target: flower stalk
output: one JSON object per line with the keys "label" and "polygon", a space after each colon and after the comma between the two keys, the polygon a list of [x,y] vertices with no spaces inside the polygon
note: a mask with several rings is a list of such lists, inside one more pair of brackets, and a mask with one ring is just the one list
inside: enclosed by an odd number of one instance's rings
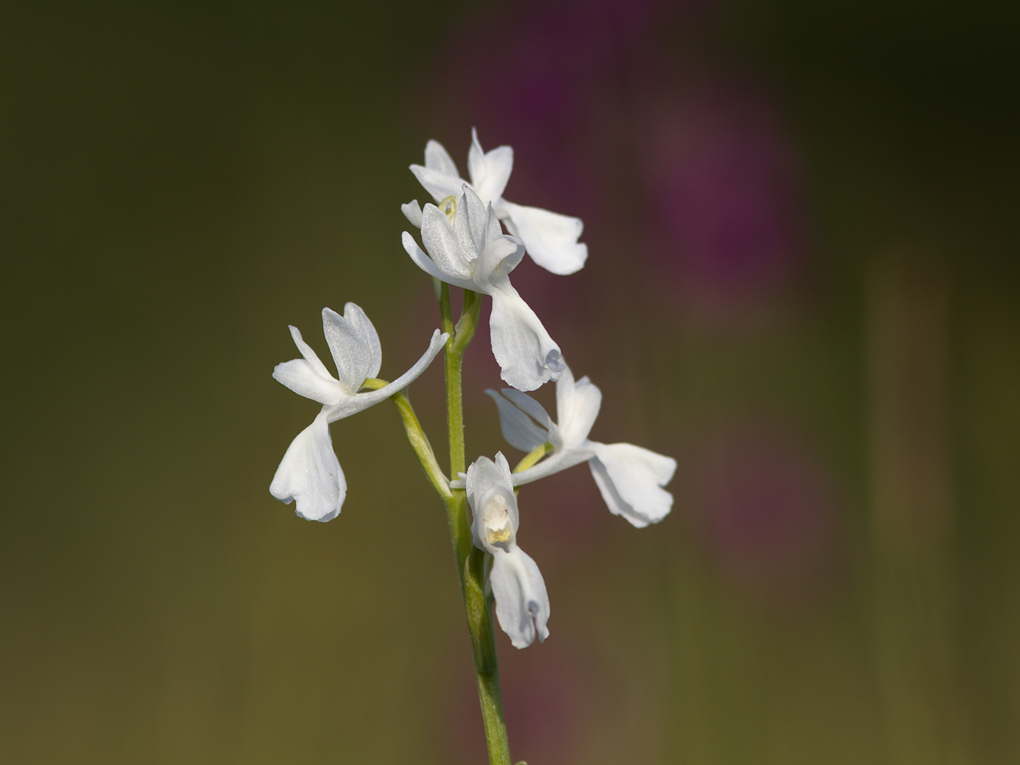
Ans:
{"label": "flower stalk", "polygon": [[[460,580],[473,654],[474,665],[490,765],[510,765],[509,745],[503,713],[491,605],[485,595],[484,552],[473,545],[465,489],[454,489],[445,500],[453,550]],[[465,289],[461,316],[455,328],[452,319],[450,286],[443,282],[440,294],[440,308],[443,331],[452,334],[445,355],[446,390],[451,476],[458,477],[466,468],[463,415],[462,372],[463,356],[477,325],[481,302],[477,293]]]}

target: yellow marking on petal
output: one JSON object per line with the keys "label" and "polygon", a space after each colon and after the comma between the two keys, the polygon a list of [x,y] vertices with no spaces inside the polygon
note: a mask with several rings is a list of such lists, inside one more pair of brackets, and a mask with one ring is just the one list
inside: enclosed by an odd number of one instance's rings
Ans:
{"label": "yellow marking on petal", "polygon": [[456,215],[456,200],[455,196],[451,195],[442,200],[438,205],[438,207],[447,217],[452,224]]}
{"label": "yellow marking on petal", "polygon": [[506,498],[499,494],[497,494],[489,498],[482,510],[482,517],[485,539],[488,545],[500,547],[507,550],[514,541],[514,530],[510,521],[510,517]]}
{"label": "yellow marking on petal", "polygon": [[511,532],[508,526],[505,526],[498,530],[491,530],[488,534],[490,544],[495,545],[505,544],[511,540]]}

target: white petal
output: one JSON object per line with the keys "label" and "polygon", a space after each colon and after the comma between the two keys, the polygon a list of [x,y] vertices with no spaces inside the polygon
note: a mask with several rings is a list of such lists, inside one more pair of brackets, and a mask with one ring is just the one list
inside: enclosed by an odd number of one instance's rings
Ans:
{"label": "white petal", "polygon": [[495,601],[495,607],[498,623],[517,649],[525,648],[536,640],[543,641],[549,636],[547,624],[550,613],[550,604],[545,584],[536,562],[515,545],[508,553],[498,549],[493,555],[493,566],[489,576]]}
{"label": "white petal", "polygon": [[412,202],[401,205],[401,211],[412,225],[420,229],[422,222],[422,211],[417,199],[411,201]]}
{"label": "white petal", "polygon": [[472,184],[483,201],[487,203],[496,201],[501,197],[511,174],[513,163],[513,149],[508,146],[501,146],[485,154],[479,143],[476,130],[472,128],[472,142],[468,156],[468,169]]}
{"label": "white petal", "polygon": [[347,486],[345,478],[332,447],[324,409],[307,429],[302,431],[293,441],[285,454],[271,483],[270,490],[273,496],[288,504],[296,500],[296,513],[309,520],[327,521],[336,517],[339,513],[345,497]]}
{"label": "white petal", "polygon": [[508,284],[508,276],[523,258],[525,251],[523,243],[517,238],[512,236],[501,235],[488,243],[475,265],[474,272],[474,279],[480,290],[490,294],[504,285]]}
{"label": "white petal", "polygon": [[[464,248],[462,239],[445,214],[434,205],[428,204],[423,210],[423,218],[421,234],[425,250],[441,272],[447,276],[461,280],[469,280],[473,279],[474,263],[478,253]],[[460,219],[461,215],[459,210],[456,218]]]}
{"label": "white petal", "polygon": [[363,310],[353,302],[345,303],[344,318],[357,328],[364,338],[369,347],[372,361],[368,370],[368,378],[377,378],[381,368],[382,354],[381,345],[377,331]]}
{"label": "white petal", "polygon": [[488,235],[492,230],[489,223],[495,223],[494,237],[502,234],[491,208],[482,201],[471,187],[466,184],[462,188],[462,194],[458,197],[455,219],[453,226],[462,249],[474,262],[486,247]]}
{"label": "white petal", "polygon": [[506,399],[536,422],[549,436],[556,426],[552,419],[543,406],[530,396],[518,390],[510,389],[502,389],[502,393]]}
{"label": "white petal", "polygon": [[[323,330],[337,369],[339,382],[347,393],[352,395],[358,391],[365,380],[378,374],[381,361],[381,351],[377,333],[361,309],[352,303],[348,303],[343,317],[327,307],[322,310]],[[353,317],[353,321],[347,317],[348,313]]]}
{"label": "white petal", "polygon": [[417,266],[437,280],[465,289],[476,289],[474,282],[469,278],[460,278],[452,276],[442,271],[428,255],[423,251],[408,232],[402,232],[402,243],[405,250]]}
{"label": "white petal", "polygon": [[674,459],[628,443],[607,444],[591,443],[596,455],[589,463],[594,478],[611,512],[624,517],[634,526],[641,527],[660,521],[669,513],[673,503],[673,496],[662,488],[672,479],[677,464]]}
{"label": "white petal", "polygon": [[502,452],[498,452],[494,461],[484,456],[479,457],[470,465],[466,474],[464,473],[466,494],[471,505],[483,503],[486,494],[499,487],[511,490],[510,473],[509,464]]}
{"label": "white petal", "polygon": [[[547,441],[549,436],[548,431],[541,428],[531,416],[509,400],[494,390],[489,389],[484,392],[492,398],[497,403],[502,433],[507,442],[521,451],[530,452]],[[545,421],[549,421],[548,415],[538,402],[517,391],[504,390],[504,393],[516,393],[532,402],[545,416]]]}
{"label": "white petal", "polygon": [[437,203],[450,196],[458,196],[461,192],[464,182],[461,177],[418,165],[411,165],[410,169],[415,176]]}
{"label": "white petal", "polygon": [[574,273],[582,268],[587,258],[587,245],[577,242],[583,230],[583,223],[580,219],[551,212],[540,208],[521,206],[503,200],[496,209],[501,218],[508,217],[508,229],[523,240],[528,253],[536,264],[555,274],[564,275]]}
{"label": "white petal", "polygon": [[516,532],[519,525],[519,515],[516,498],[511,482],[511,474],[507,460],[501,453],[497,453],[495,462],[484,456],[479,457],[469,466],[465,479],[465,488],[472,515],[472,535],[475,546],[493,553],[510,549],[515,545]]}
{"label": "white petal", "polygon": [[557,424],[562,438],[565,444],[578,445],[586,441],[599,412],[602,399],[602,393],[586,376],[575,382],[571,371],[567,367],[557,382],[556,388],[557,396]]}
{"label": "white petal", "polygon": [[442,144],[434,140],[429,140],[425,150],[425,167],[439,172],[448,175],[459,177],[459,173],[451,156]]}
{"label": "white petal", "polygon": [[449,337],[447,333],[441,333],[437,328],[433,335],[428,349],[418,361],[406,372],[398,378],[381,389],[363,392],[344,398],[336,405],[328,409],[327,414],[329,422],[334,422],[368,408],[384,400],[401,391],[422,374],[436,356],[442,349]]}
{"label": "white petal", "polygon": [[564,368],[559,347],[552,339],[536,315],[508,282],[505,287],[492,293],[493,303],[490,319],[491,342],[494,355],[501,368],[501,377],[511,386],[522,391],[534,390],[549,380],[558,378]]}
{"label": "white petal", "polygon": [[324,405],[335,405],[346,393],[340,383],[331,377],[324,377],[316,372],[314,366],[304,359],[296,359],[277,365],[273,372],[273,378],[296,393]]}
{"label": "white petal", "polygon": [[332,376],[325,366],[311,347],[303,341],[300,331],[295,326],[289,326],[290,333],[295,344],[305,360],[307,360],[316,374],[332,379]]}
{"label": "white petal", "polygon": [[507,486],[510,484],[511,474],[509,463],[501,451],[496,453],[495,463],[499,471],[501,484]]}

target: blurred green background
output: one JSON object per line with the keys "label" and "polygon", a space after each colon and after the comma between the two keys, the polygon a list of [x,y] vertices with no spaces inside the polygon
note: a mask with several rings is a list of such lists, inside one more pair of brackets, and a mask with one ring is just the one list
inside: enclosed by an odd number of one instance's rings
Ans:
{"label": "blurred green background", "polygon": [[[443,141],[463,169],[472,125],[486,148],[511,143],[517,158],[507,197],[583,217],[590,262],[569,279],[522,264],[513,279],[572,363],[605,393],[594,439],[637,443],[678,458],[674,512],[659,526],[639,531],[609,514],[583,466],[522,490],[520,543],[541,566],[552,599],[551,639],[520,652],[498,638],[513,757],[542,763],[983,763],[1020,761],[1020,469],[1020,289],[1016,96],[1018,5],[985,1],[950,11],[917,2],[855,4],[548,0],[543,3],[177,4],[28,4],[7,9],[0,37],[0,194],[4,507],[0,521],[0,761],[7,763],[483,763],[485,755],[464,621],[442,507],[422,477],[392,409],[383,405],[332,426],[334,444],[351,486],[341,517],[326,526],[303,521],[267,493],[279,457],[317,408],[271,380],[272,366],[296,355],[285,327],[294,323],[321,354],[320,308],[357,301],[374,321],[384,343],[383,377],[395,378],[421,353],[438,319],[429,283],[400,249],[401,203],[424,195],[408,171],[430,137]],[[506,450],[486,388],[500,385],[484,331],[468,356],[466,403],[469,454]],[[411,390],[427,430],[442,443],[441,368],[436,365]]]}

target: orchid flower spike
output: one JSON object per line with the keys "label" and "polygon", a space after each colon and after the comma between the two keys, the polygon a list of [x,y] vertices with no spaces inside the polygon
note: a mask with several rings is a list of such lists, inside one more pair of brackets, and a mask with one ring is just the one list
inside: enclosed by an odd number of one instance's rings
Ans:
{"label": "orchid flower spike", "polygon": [[[507,145],[483,153],[476,130],[472,129],[472,144],[468,154],[470,185],[485,204],[492,204],[498,219],[504,223],[509,231],[523,241],[526,251],[538,265],[555,274],[566,275],[581,270],[587,257],[587,245],[578,242],[584,223],[579,219],[537,208],[517,205],[503,199],[502,195],[511,174],[513,163],[513,149]],[[458,196],[465,182],[448,152],[441,144],[433,140],[428,142],[425,152],[425,165],[412,165],[410,169],[438,205],[449,196]],[[414,226],[421,227],[422,219],[419,203],[415,200],[402,206],[405,215]]]}
{"label": "orchid flower spike", "polygon": [[530,396],[515,390],[504,389],[501,395],[492,389],[485,392],[497,402],[503,435],[511,445],[528,453],[548,442],[554,447],[552,454],[534,466],[513,475],[513,486],[520,486],[584,462],[588,463],[596,483],[610,511],[625,518],[636,527],[643,527],[662,520],[671,510],[674,497],[663,488],[673,478],[677,463],[674,459],[628,443],[605,444],[589,440],[588,436],[600,410],[601,392],[586,376],[575,382],[570,369],[565,368],[556,385],[558,422],[554,422],[543,407]]}
{"label": "orchid flower spike", "polygon": [[446,199],[442,208],[427,203],[421,215],[421,234],[428,256],[407,231],[402,234],[403,246],[417,266],[436,279],[461,288],[490,295],[493,301],[490,322],[491,343],[494,355],[501,368],[502,379],[518,390],[530,391],[559,376],[564,367],[559,346],[552,339],[537,316],[511,285],[508,275],[522,259],[524,252],[520,239],[503,234],[491,204],[485,204],[471,186],[463,183],[459,197]]}
{"label": "orchid flower spike", "polygon": [[466,476],[466,495],[472,511],[472,535],[475,546],[491,554],[493,563],[489,578],[495,602],[496,615],[500,626],[518,649],[525,648],[536,640],[543,641],[550,635],[546,625],[551,611],[546,586],[536,563],[516,545],[516,535],[519,524],[519,514],[508,463],[502,453],[497,453],[495,462],[483,456],[469,466]]}
{"label": "orchid flower spike", "polygon": [[346,480],[332,447],[328,424],[352,415],[386,399],[405,388],[422,373],[441,350],[449,336],[436,329],[428,349],[413,367],[393,382],[377,390],[358,392],[366,380],[377,376],[381,366],[381,346],[376,330],[362,309],[354,303],[346,303],[343,317],[328,308],[322,310],[324,334],[338,372],[339,379],[334,378],[316,354],[303,340],[298,328],[290,327],[292,337],[303,358],[285,362],[274,367],[273,378],[295,392],[323,405],[312,423],[294,439],[284,456],[270,486],[271,495],[286,503],[297,502],[296,514],[309,520],[328,521],[339,515],[346,493]]}

